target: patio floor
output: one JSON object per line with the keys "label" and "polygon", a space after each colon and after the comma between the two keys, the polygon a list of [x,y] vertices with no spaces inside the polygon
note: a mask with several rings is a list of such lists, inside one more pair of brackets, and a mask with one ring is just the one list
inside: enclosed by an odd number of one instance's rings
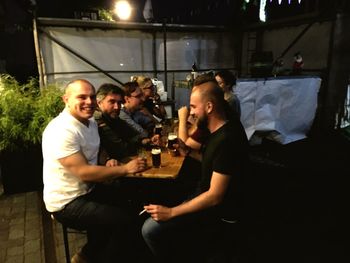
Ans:
{"label": "patio floor", "polygon": [[[2,186],[0,183],[0,263],[13,263],[17,262],[24,263],[65,263],[65,258],[62,231],[61,226],[56,221],[52,221],[49,215],[43,207],[41,192],[31,192],[8,195],[2,194]],[[73,234],[69,234],[70,251],[72,255],[77,250],[87,241],[85,235]]]}

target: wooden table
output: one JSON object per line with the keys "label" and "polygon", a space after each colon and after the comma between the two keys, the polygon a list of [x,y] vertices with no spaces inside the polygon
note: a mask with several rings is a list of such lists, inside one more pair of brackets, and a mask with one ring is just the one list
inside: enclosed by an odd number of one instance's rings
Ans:
{"label": "wooden table", "polygon": [[147,150],[147,163],[149,167],[149,168],[144,171],[140,173],[132,174],[127,175],[126,177],[141,178],[150,178],[171,179],[175,179],[178,175],[184,160],[184,156],[171,156],[166,149],[163,149],[161,155],[161,166],[160,168],[156,168],[152,167],[152,161],[151,152]]}

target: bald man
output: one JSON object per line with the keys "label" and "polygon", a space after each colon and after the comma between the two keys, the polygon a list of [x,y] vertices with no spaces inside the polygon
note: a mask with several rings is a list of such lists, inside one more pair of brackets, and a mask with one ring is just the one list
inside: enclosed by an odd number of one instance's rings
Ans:
{"label": "bald man", "polygon": [[233,222],[238,219],[239,205],[239,183],[244,173],[248,158],[248,141],[244,130],[238,118],[227,118],[227,105],[224,99],[224,93],[215,81],[209,81],[193,87],[190,99],[190,113],[196,121],[198,129],[208,129],[210,134],[203,147],[201,177],[196,192],[184,202],[173,207],[154,204],[146,205],[145,209],[151,216],[144,224],[142,230],[143,237],[153,253],[161,262],[173,262],[168,260],[176,249],[179,256],[174,262],[204,262],[204,253],[211,248],[204,245],[219,243],[210,236],[218,232],[223,220]]}
{"label": "bald man", "polygon": [[44,131],[42,141],[43,158],[44,200],[47,210],[52,213],[57,220],[70,227],[78,229],[86,229],[88,233],[88,242],[81,251],[73,256],[72,262],[113,262],[130,257],[125,253],[132,245],[125,241],[137,236],[137,230],[132,228],[135,220],[124,207],[111,186],[99,183],[111,179],[124,176],[129,173],[141,172],[145,167],[145,162],[140,158],[135,159],[124,165],[116,166],[116,160],[110,160],[105,167],[97,165],[97,160],[100,143],[97,125],[92,117],[96,107],[96,100],[95,89],[91,83],[83,79],[79,79],[71,82],[67,85],[63,97],[65,108],[61,113],[48,124]]}

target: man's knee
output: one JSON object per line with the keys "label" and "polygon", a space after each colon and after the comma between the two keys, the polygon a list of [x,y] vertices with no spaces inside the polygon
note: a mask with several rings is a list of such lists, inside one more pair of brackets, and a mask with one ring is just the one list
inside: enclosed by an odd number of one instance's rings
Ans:
{"label": "man's knee", "polygon": [[155,221],[151,218],[148,218],[144,223],[142,227],[142,235],[146,240],[151,239],[153,239],[157,234],[157,228],[159,227],[159,223]]}

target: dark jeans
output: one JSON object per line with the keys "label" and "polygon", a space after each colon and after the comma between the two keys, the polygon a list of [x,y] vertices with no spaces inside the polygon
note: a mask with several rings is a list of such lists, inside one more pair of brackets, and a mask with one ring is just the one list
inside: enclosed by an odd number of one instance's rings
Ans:
{"label": "dark jeans", "polygon": [[218,240],[217,235],[221,228],[221,221],[211,214],[206,211],[202,212],[194,213],[177,217],[168,221],[158,222],[150,218],[146,220],[142,228],[142,234],[145,241],[159,262],[164,263],[176,262],[189,263],[195,263],[204,262],[208,254],[208,251],[212,250]]}
{"label": "dark jeans", "polygon": [[77,198],[65,206],[64,210],[54,213],[56,219],[71,228],[87,230],[88,240],[87,244],[82,248],[82,252],[93,262],[137,262],[137,255],[141,255],[144,250],[146,254],[145,246],[142,242],[141,232],[140,228],[142,222],[139,222],[139,217],[129,206],[128,202],[124,197],[119,195],[117,189],[111,185],[97,184],[95,188],[89,193],[83,196]]}

